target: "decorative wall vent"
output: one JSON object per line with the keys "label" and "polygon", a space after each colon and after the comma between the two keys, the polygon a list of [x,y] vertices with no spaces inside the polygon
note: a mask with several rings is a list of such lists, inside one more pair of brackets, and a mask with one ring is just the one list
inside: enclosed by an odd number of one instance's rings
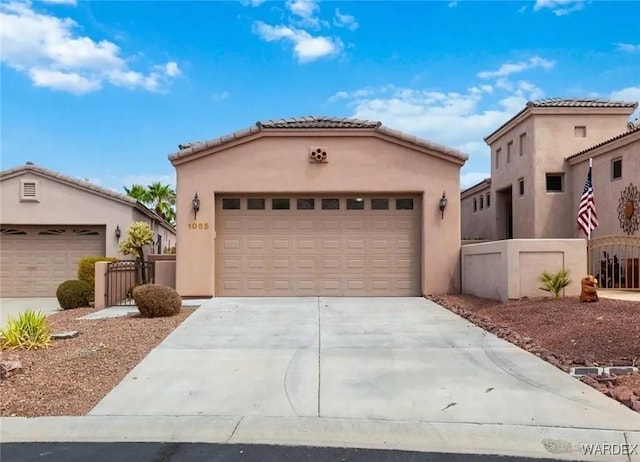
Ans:
{"label": "decorative wall vent", "polygon": [[27,232],[23,230],[16,229],[10,228],[1,228],[0,230],[0,234],[5,235],[27,235]]}
{"label": "decorative wall vent", "polygon": [[100,235],[99,231],[87,229],[73,229],[73,233],[76,235],[86,236],[89,235],[95,236],[96,235]]}
{"label": "decorative wall vent", "polygon": [[618,217],[620,226],[625,233],[630,235],[640,228],[640,192],[637,187],[630,183],[621,193],[618,206]]}
{"label": "decorative wall vent", "polygon": [[45,235],[56,236],[60,235],[65,234],[65,229],[63,228],[57,228],[55,229],[49,229],[43,230],[38,232],[38,235]]}
{"label": "decorative wall vent", "polygon": [[22,180],[20,183],[20,196],[21,200],[26,201],[38,201],[38,185],[37,181],[33,180]]}
{"label": "decorative wall vent", "polygon": [[311,162],[328,162],[328,147],[323,147],[315,146],[310,148],[309,157]]}

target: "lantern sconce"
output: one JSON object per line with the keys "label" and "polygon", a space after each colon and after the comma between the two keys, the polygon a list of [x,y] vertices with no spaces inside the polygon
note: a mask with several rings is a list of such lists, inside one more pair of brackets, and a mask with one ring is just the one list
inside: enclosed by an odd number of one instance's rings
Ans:
{"label": "lantern sconce", "polygon": [[447,200],[444,190],[441,199],[440,197],[439,204],[439,208],[441,212],[441,219],[442,219],[444,215],[444,211],[447,205]]}
{"label": "lantern sconce", "polygon": [[115,236],[118,243],[119,241],[119,240],[121,236],[121,231],[119,227],[119,225],[117,225],[115,231]]}
{"label": "lantern sconce", "polygon": [[197,218],[197,214],[200,209],[200,200],[198,196],[197,191],[192,201],[192,206],[194,213],[194,220],[198,219]]}

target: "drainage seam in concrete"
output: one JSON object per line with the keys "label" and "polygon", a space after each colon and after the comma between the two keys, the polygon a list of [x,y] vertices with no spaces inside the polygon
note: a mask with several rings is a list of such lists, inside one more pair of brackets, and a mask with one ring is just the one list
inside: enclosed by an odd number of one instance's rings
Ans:
{"label": "drainage seam in concrete", "polygon": [[232,439],[236,432],[241,422],[243,421],[244,417],[242,415],[236,424],[231,434],[227,439],[226,441],[227,443]]}

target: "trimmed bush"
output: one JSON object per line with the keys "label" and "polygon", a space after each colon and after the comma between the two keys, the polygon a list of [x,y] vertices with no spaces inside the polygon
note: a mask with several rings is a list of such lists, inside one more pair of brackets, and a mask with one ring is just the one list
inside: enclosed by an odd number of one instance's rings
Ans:
{"label": "trimmed bush", "polygon": [[178,314],[182,306],[182,300],[180,295],[173,289],[166,286],[155,284],[144,284],[135,287],[133,290],[133,296],[136,304],[142,316],[147,317],[155,317],[172,316]]}
{"label": "trimmed bush", "polygon": [[6,328],[0,330],[0,349],[29,349],[46,348],[50,342],[50,332],[46,320],[46,315],[41,311],[36,312],[33,310],[29,309],[20,313],[18,318],[8,317]]}
{"label": "trimmed bush", "polygon": [[84,281],[91,285],[93,289],[95,286],[95,262],[114,262],[119,260],[113,257],[98,257],[88,256],[84,257],[78,262],[77,273],[78,280]]}
{"label": "trimmed bush", "polygon": [[59,285],[56,294],[57,299],[62,309],[72,309],[82,307],[87,307],[93,300],[93,296],[94,288],[85,281],[75,280],[67,280]]}

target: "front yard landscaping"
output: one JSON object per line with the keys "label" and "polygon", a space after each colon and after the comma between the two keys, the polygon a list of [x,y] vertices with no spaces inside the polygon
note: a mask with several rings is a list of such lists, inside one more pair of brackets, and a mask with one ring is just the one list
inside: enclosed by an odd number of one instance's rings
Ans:
{"label": "front yard landscaping", "polygon": [[[504,303],[467,295],[442,295],[426,297],[484,329],[538,356],[557,367],[568,372],[572,366],[640,366],[640,302],[625,301],[601,298],[596,303],[581,303],[578,297],[545,298],[525,298]],[[629,375],[585,377],[581,380],[640,413],[640,374]]]}
{"label": "front yard landscaping", "polygon": [[51,333],[75,330],[79,331],[78,337],[61,340],[52,340],[49,348],[33,350],[4,350],[0,355],[2,359],[19,359],[22,364],[22,371],[0,381],[0,415],[32,417],[43,416],[77,416],[84,415],[120,382],[128,372],[132,369],[195,310],[184,306],[178,314],[170,317],[146,318],[136,316],[91,320],[80,320],[76,318],[98,311],[94,308],[82,308],[66,310],[47,317]]}

